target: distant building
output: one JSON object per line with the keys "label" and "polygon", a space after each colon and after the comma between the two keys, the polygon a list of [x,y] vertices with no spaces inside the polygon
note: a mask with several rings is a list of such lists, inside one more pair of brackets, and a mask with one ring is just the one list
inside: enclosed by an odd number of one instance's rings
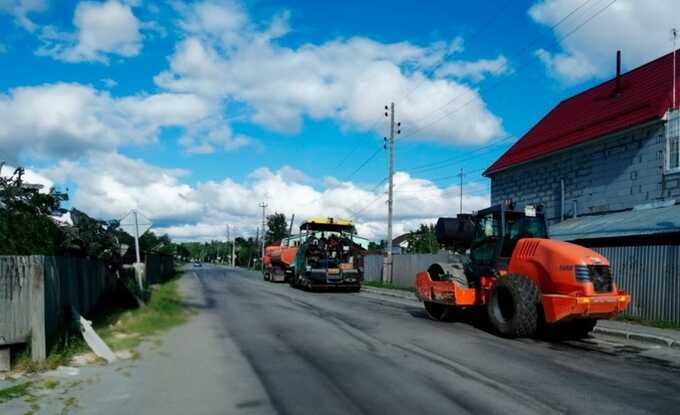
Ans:
{"label": "distant building", "polygon": [[680,77],[674,78],[673,54],[668,54],[623,74],[617,58],[617,77],[561,102],[486,170],[484,175],[491,179],[491,198],[493,205],[509,199],[519,205],[542,205],[549,223],[551,237],[574,242],[597,249],[610,259],[614,274],[622,287],[634,293],[630,312],[641,317],[680,321],[680,187],[680,115],[673,103],[674,91],[680,101]]}
{"label": "distant building", "polygon": [[401,254],[407,252],[409,245],[409,239],[411,232],[400,235],[393,239],[392,244],[392,248],[393,254]]}

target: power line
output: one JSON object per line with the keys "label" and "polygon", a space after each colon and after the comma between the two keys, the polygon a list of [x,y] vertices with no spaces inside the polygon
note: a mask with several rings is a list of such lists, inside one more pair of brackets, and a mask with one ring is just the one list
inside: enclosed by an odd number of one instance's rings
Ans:
{"label": "power line", "polygon": [[[351,219],[354,220],[371,206],[375,204],[379,200],[384,197],[385,197],[385,193],[380,193],[368,203],[366,204],[358,210],[352,210],[352,214]],[[446,176],[430,180],[431,182],[454,178],[458,178],[458,174],[451,176]],[[421,189],[416,191],[402,190],[395,190],[394,193],[413,193],[424,192],[426,191]],[[470,180],[463,183],[465,184],[470,184],[480,182],[484,179],[479,179],[477,180]],[[444,189],[427,189],[425,190],[431,192],[434,191],[444,191]],[[384,179],[373,188],[375,189],[387,179]],[[396,189],[400,189],[403,187],[398,185],[393,186]],[[477,172],[482,170],[481,170],[467,172],[468,174]]]}
{"label": "power line", "polygon": [[[472,93],[473,97],[452,111],[445,113],[441,117],[437,118],[433,121],[407,132],[403,138],[412,137],[417,133],[457,112],[476,100],[478,95],[466,89],[430,113],[432,114],[437,113],[455,102],[466,93]],[[594,18],[603,12],[618,0],[612,0],[609,4],[592,15],[568,33],[556,39],[558,43],[569,37]],[[574,9],[564,17],[550,27],[549,30],[553,30],[559,26],[575,13],[580,10],[592,0],[586,0]],[[531,49],[545,35],[539,35],[526,45],[517,55],[522,55]],[[500,78],[490,84],[495,86],[504,80]],[[430,116],[426,116],[415,122],[416,125],[421,121],[426,119]],[[499,64],[496,70],[502,68]]]}
{"label": "power line", "polygon": [[365,205],[359,210],[357,211],[353,211],[351,218],[353,220],[357,219],[359,215],[360,215],[376,202],[380,199],[386,195],[383,194],[378,194],[372,201]]}
{"label": "power line", "polygon": [[[445,113],[440,117],[431,122],[406,133],[403,138],[411,138],[417,133],[425,129],[454,114],[473,102],[477,99],[477,94],[474,92],[472,98],[450,112]],[[556,40],[559,42],[570,36],[586,24],[603,12],[618,0],[612,0],[611,2],[581,23],[569,32]],[[585,0],[561,19],[548,28],[551,31],[558,27],[570,17],[576,13],[593,0]],[[449,106],[471,90],[466,89],[441,106],[431,112],[436,113]],[[529,42],[525,47],[520,50],[519,55],[523,54],[530,49],[540,40],[545,36],[539,35]],[[362,163],[348,178],[353,176],[359,171],[379,153],[379,149]],[[356,148],[350,152],[336,168],[339,168],[356,150]],[[380,121],[376,121],[369,129],[373,129]],[[424,117],[420,120],[415,122],[414,124],[426,119],[428,117]],[[502,81],[502,79],[498,79],[493,85]],[[502,64],[499,64],[497,70],[501,68]]]}
{"label": "power line", "polygon": [[[465,39],[465,43],[469,42],[490,26],[492,22],[500,16],[502,12],[506,10],[511,3],[511,1],[507,1],[501,8],[497,9],[490,19],[487,20],[484,24]],[[430,79],[429,76],[433,75],[440,66],[444,63],[443,59],[439,64],[433,65],[431,69],[423,72],[423,77],[421,81],[412,89],[406,95],[401,97],[397,99],[397,103],[401,103],[410,96]]]}
{"label": "power line", "polygon": [[379,155],[382,149],[382,147],[380,147],[375,151],[358,167],[349,175],[345,178],[345,181],[347,181],[353,177],[355,175],[372,160]]}
{"label": "power line", "polygon": [[[424,179],[431,183],[441,182],[456,179],[460,177],[460,173],[456,173],[458,174],[450,175],[436,178],[428,179]],[[468,184],[485,181],[485,178],[478,178],[480,179],[464,181],[464,184]],[[404,189],[400,185],[400,190],[395,192],[416,192],[420,190],[416,189]],[[480,170],[467,171],[466,174],[468,176],[471,174],[479,172],[484,169],[478,169]],[[436,189],[424,189],[427,190],[445,190],[438,188]]]}
{"label": "power line", "polygon": [[[351,220],[355,220],[370,207],[380,200],[385,197],[384,193],[379,194],[368,203],[366,204],[358,210],[352,212]],[[446,189],[438,189],[430,189],[414,191],[402,191],[398,190],[394,192],[401,195],[406,194],[420,193],[419,194],[427,193],[431,194],[435,192],[442,192]],[[477,197],[484,196],[488,195],[488,192],[473,192],[475,191],[466,193],[468,197]],[[464,184],[471,184],[480,182],[483,180],[473,180],[469,181],[465,181]],[[397,188],[398,184],[394,187]]]}
{"label": "power line", "polygon": [[[436,187],[437,188],[413,189],[408,189],[398,190],[394,192],[401,195],[406,194],[427,194],[444,193],[454,188],[452,184],[451,186],[442,188]],[[473,180],[464,181],[463,185],[469,185],[477,183],[480,183],[485,180],[479,179]],[[456,175],[457,176],[453,178],[457,178],[460,176]],[[468,194],[473,194],[472,192]]]}
{"label": "power line", "polygon": [[[422,173],[428,171],[436,170],[465,161],[475,158],[474,154],[478,153],[483,150],[492,149],[508,141],[516,139],[516,136],[512,135],[508,135],[493,141],[488,144],[471,150],[464,155],[458,155],[454,157],[448,158],[435,162],[423,164],[408,168],[400,170],[413,173]],[[484,152],[476,155],[485,154],[489,152]]]}
{"label": "power line", "polygon": [[[617,0],[611,0],[608,4],[586,19],[564,35],[555,40],[560,42],[573,35],[573,34],[613,5]],[[418,132],[434,124],[458,111],[472,102],[478,97],[475,93],[474,97],[452,111],[444,114],[444,116],[437,119],[408,133],[404,138],[411,137]],[[553,30],[560,25],[575,13],[582,9],[585,6],[593,0],[586,0],[574,9],[564,17],[550,27],[550,30]],[[448,102],[443,106],[433,112],[437,112],[446,107],[457,100],[464,93],[461,93]],[[537,37],[524,48],[521,51],[522,54],[532,47],[534,43],[543,37],[542,35]],[[351,175],[353,175],[369,162],[376,155],[372,155]],[[369,206],[373,204],[379,198],[375,198],[372,202],[357,213],[357,215],[364,211]],[[498,79],[494,84],[499,83],[502,79]]]}
{"label": "power line", "polygon": [[[490,26],[492,22],[498,18],[507,8],[512,2],[508,1],[504,3],[503,7],[499,8],[495,14],[482,25],[482,27],[473,32],[472,35],[468,36],[465,42],[468,42],[473,39]],[[430,70],[424,71],[422,80],[404,96],[403,95],[397,98],[396,102],[401,103],[405,99],[409,97],[418,89],[428,81],[430,76],[435,72],[437,68],[441,66],[441,63],[433,66]],[[336,170],[343,166],[348,159],[355,153],[358,147],[354,147],[335,167],[334,170]],[[377,127],[377,126],[383,118],[381,117],[366,130],[370,131]]]}

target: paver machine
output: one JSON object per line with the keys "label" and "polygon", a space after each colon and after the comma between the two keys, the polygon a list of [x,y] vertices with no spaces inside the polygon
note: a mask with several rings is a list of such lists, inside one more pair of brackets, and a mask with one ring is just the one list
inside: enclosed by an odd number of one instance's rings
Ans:
{"label": "paver machine", "polygon": [[545,219],[541,211],[530,206],[516,211],[511,201],[479,211],[473,215],[460,215],[456,218],[439,218],[436,227],[437,240],[455,252],[447,263],[436,263],[416,276],[416,295],[424,304],[427,314],[434,320],[451,320],[463,309],[473,307],[484,308],[491,324],[498,333],[507,337],[525,337],[534,335],[541,326],[557,329],[560,334],[573,338],[585,337],[594,327],[598,319],[607,319],[623,311],[630,301],[630,295],[618,289],[613,280],[607,258],[590,249],[571,243],[549,239]]}
{"label": "paver machine", "polygon": [[359,291],[363,280],[363,258],[366,252],[368,241],[357,236],[355,227],[351,221],[331,218],[312,218],[307,220],[300,226],[300,244],[295,257],[294,273],[290,281],[291,286],[309,289],[340,289],[352,291]]}

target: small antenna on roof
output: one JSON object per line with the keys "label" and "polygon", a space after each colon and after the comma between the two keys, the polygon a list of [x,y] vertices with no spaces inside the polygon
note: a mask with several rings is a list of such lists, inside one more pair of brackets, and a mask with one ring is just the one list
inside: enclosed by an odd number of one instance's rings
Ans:
{"label": "small antenna on roof", "polygon": [[673,96],[672,103],[672,109],[676,109],[676,52],[676,41],[678,36],[678,32],[677,28],[672,28],[671,31],[673,46],[673,83],[672,98]]}
{"label": "small antenna on roof", "polygon": [[621,89],[621,50],[617,50],[616,55],[616,71],[615,86],[615,90],[614,95],[618,95],[620,93]]}

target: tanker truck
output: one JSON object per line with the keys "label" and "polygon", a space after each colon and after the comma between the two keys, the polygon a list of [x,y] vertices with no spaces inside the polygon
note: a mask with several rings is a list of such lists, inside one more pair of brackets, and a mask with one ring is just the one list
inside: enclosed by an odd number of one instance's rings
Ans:
{"label": "tanker truck", "polygon": [[265,249],[265,254],[263,258],[264,268],[264,280],[272,282],[284,282],[289,280],[293,272],[294,262],[300,240],[300,235],[295,235],[283,239],[279,244],[267,246]]}

